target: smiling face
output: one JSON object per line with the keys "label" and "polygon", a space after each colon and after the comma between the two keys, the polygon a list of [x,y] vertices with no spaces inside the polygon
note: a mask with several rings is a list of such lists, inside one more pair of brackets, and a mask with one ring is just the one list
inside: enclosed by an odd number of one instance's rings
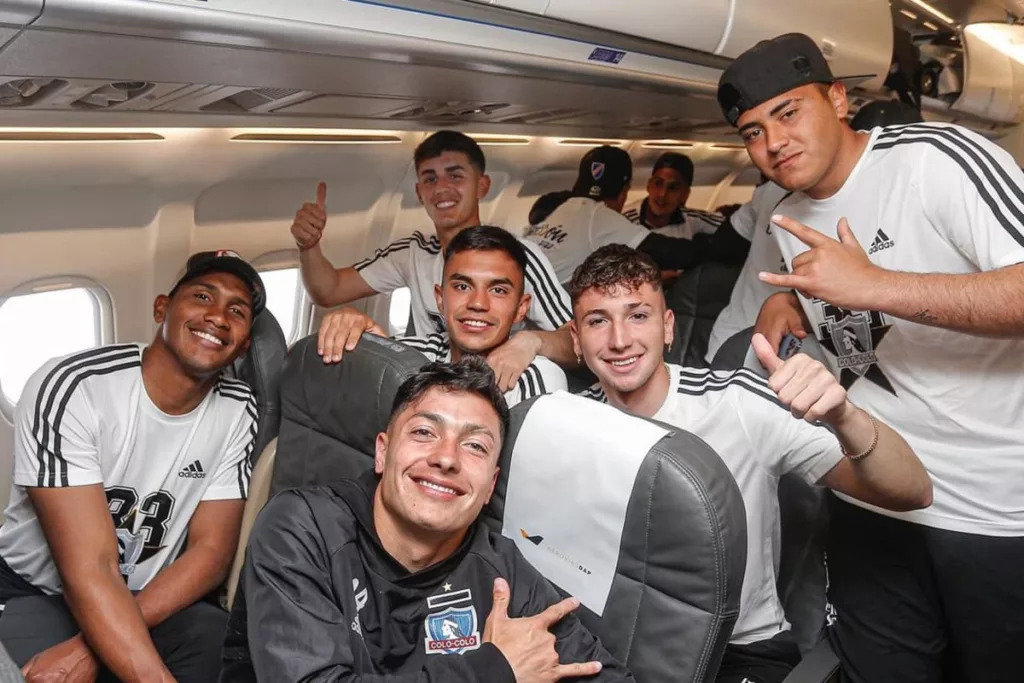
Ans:
{"label": "smiling face", "polygon": [[672,168],[663,167],[653,173],[647,184],[648,200],[648,211],[657,218],[668,219],[686,202],[690,193],[690,189],[680,173]]}
{"label": "smiling face", "polygon": [[473,524],[492,494],[497,480],[497,462],[501,447],[501,421],[495,409],[483,396],[472,393],[433,387],[403,409],[391,422],[386,433],[377,436],[375,470],[381,476],[378,492],[383,510],[390,518],[391,526],[433,535],[461,535]]}
{"label": "smiling face", "polygon": [[417,168],[416,194],[438,231],[457,229],[479,224],[479,202],[490,190],[490,179],[472,165],[468,156],[463,152],[446,151],[439,156],[421,161]]}
{"label": "smiling face", "polygon": [[751,160],[770,180],[790,191],[807,192],[822,184],[833,169],[842,146],[848,103],[844,86],[838,82],[828,87],[818,84],[805,85],[773,98],[742,114],[738,121],[738,127]]}
{"label": "smiling face", "polygon": [[434,287],[439,311],[444,315],[454,355],[469,353],[485,355],[508,340],[512,327],[524,319],[530,307],[530,295],[524,293],[524,276],[519,264],[507,253],[498,249],[484,250],[473,249],[454,253],[446,260],[442,285]]}
{"label": "smiling face", "polygon": [[622,285],[614,285],[610,288],[590,287],[579,296],[574,307],[574,318],[571,328],[576,349],[591,371],[595,373],[606,392],[625,396],[643,388],[663,364],[664,347],[672,342],[674,330],[674,315],[667,307],[663,292],[647,282],[633,288]]}
{"label": "smiling face", "polygon": [[162,295],[155,300],[154,319],[160,326],[159,339],[169,350],[187,374],[200,379],[218,372],[231,363],[249,347],[252,319],[251,295],[245,283],[237,276],[225,273],[207,273],[181,285],[172,297]]}

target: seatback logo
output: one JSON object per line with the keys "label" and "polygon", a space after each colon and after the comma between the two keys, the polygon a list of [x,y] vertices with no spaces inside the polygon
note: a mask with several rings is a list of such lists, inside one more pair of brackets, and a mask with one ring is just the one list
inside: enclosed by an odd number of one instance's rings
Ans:
{"label": "seatback logo", "polygon": [[428,614],[425,620],[425,654],[459,654],[478,649],[481,643],[477,613],[472,601],[471,591],[468,589],[427,598],[428,609],[445,608],[439,612]]}

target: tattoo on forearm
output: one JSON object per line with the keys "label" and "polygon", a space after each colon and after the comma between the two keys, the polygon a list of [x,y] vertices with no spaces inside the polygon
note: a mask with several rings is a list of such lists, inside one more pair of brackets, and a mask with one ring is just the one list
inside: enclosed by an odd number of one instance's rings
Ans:
{"label": "tattoo on forearm", "polygon": [[912,316],[914,320],[920,321],[926,323],[933,323],[937,321],[938,317],[930,313],[930,309],[925,309],[918,312]]}

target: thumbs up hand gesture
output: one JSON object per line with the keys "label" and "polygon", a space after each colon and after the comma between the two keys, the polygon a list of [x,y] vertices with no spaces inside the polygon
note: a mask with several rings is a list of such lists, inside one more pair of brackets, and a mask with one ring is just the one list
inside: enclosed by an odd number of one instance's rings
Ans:
{"label": "thumbs up hand gesture", "polygon": [[326,202],[327,187],[325,182],[320,182],[317,188],[315,203],[304,203],[297,213],[291,227],[291,232],[300,250],[304,251],[312,248],[318,244],[321,238],[327,221]]}
{"label": "thumbs up hand gesture", "polygon": [[838,426],[848,419],[856,409],[848,399],[846,392],[832,373],[820,362],[803,353],[797,353],[787,360],[782,360],[763,334],[756,333],[751,342],[757,357],[770,374],[768,384],[779,400],[795,417],[813,423],[820,421],[833,426]]}

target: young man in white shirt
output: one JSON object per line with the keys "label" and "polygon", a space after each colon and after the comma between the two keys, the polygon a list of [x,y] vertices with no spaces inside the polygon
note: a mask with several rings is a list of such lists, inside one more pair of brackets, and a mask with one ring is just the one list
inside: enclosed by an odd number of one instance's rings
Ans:
{"label": "young man in white shirt", "polygon": [[698,233],[714,233],[726,220],[724,215],[686,208],[686,203],[690,195],[694,177],[694,166],[692,160],[685,155],[674,152],[665,152],[656,160],[646,187],[649,196],[625,205],[622,214],[631,222],[642,225],[652,231],[670,237],[680,237],[691,240]]}
{"label": "young man in white shirt", "polygon": [[[434,286],[440,283],[443,265],[442,254],[453,237],[465,228],[480,225],[479,202],[490,191],[490,179],[486,174],[485,157],[478,143],[460,132],[444,130],[432,134],[417,147],[414,157],[417,196],[432,221],[435,234],[414,233],[411,237],[396,240],[370,257],[351,266],[336,269],[324,255],[319,245],[327,220],[325,183],[318,185],[316,202],[301,206],[290,229],[300,250],[300,264],[304,283],[312,299],[322,307],[334,307],[376,294],[409,287],[411,295],[411,311],[416,335],[443,332],[445,323],[435,307]],[[522,330],[488,356],[488,361],[507,391],[538,354],[562,363],[572,365],[571,341],[565,326],[572,315],[567,296],[541,250],[527,244],[526,287],[532,298],[527,318],[539,329]],[[366,316],[328,313],[337,318],[334,327],[340,340],[354,339],[368,328],[359,328]]]}
{"label": "young man in white shirt", "polygon": [[526,239],[537,245],[549,259],[560,282],[568,283],[574,270],[593,251],[606,244],[620,243],[644,251],[665,271],[684,270],[706,261],[742,263],[750,243],[737,235],[726,223],[713,234],[697,234],[691,239],[663,235],[632,222],[621,214],[632,181],[632,161],[626,151],[607,145],[590,150],[581,160],[577,179],[571,191],[545,195],[538,199],[530,215],[531,226],[525,232]]}
{"label": "young man in white shirt", "polygon": [[1009,154],[977,134],[955,125],[926,123],[856,132],[844,123],[848,105],[844,84],[837,81],[813,40],[799,33],[762,42],[736,59],[722,75],[718,98],[727,119],[739,129],[752,160],[772,181],[793,193],[775,210],[775,234],[791,275],[762,274],[764,282],[796,291],[772,296],[762,310],[756,327],[775,345],[786,332],[815,334],[835,360],[851,398],[894,426],[918,452],[934,481],[934,503],[929,509],[903,513],[886,512],[842,496],[834,502],[828,556],[832,614],[829,636],[849,680],[859,683],[1014,680],[1019,677],[1019,647],[1024,641],[1024,586],[1018,578],[1024,555],[1024,296],[1024,175]]}
{"label": "young man in white shirt", "polygon": [[600,382],[586,393],[630,413],[687,430],[704,440],[718,453],[735,477],[745,504],[747,527],[747,557],[739,614],[716,681],[720,683],[781,683],[799,658],[776,589],[780,536],[777,479],[788,472],[798,472],[808,483],[827,486],[882,507],[904,511],[929,505],[932,487],[926,471],[905,441],[895,431],[851,403],[829,370],[803,353],[782,362],[762,336],[755,337],[753,346],[771,374],[767,382],[748,370],[721,372],[664,364],[663,351],[672,341],[674,327],[673,312],[667,308],[657,265],[647,255],[622,245],[609,245],[595,252],[576,270],[570,288],[575,313],[572,329],[577,352]]}
{"label": "young man in white shirt", "polygon": [[0,638],[29,681],[189,681],[213,683],[217,678],[227,613],[202,599],[224,582],[235,551],[255,446],[257,409],[254,394],[243,382],[222,377],[222,371],[249,347],[252,320],[265,306],[265,289],[256,271],[232,251],[196,253],[171,294],[156,297],[153,316],[160,328],[151,343],[107,346],[48,361],[28,382],[16,412],[13,485],[0,536],[0,600],[6,605],[0,623]]}
{"label": "young man in white shirt", "polygon": [[[436,305],[445,322],[444,332],[417,336],[402,336],[394,339],[423,353],[429,361],[456,362],[468,355],[479,355],[485,357],[508,340],[514,326],[523,321],[530,307],[532,297],[525,290],[526,250],[518,239],[503,229],[493,226],[476,226],[462,231],[451,240],[446,249],[442,281],[435,288]],[[504,395],[509,407],[530,398],[559,390],[568,390],[566,377],[560,366],[538,355]],[[336,323],[331,319],[321,326],[318,344],[325,362],[334,362],[358,343],[359,337],[348,347],[348,338],[339,337],[330,326]],[[384,337],[383,331],[365,314],[355,309],[343,309],[344,315],[350,319],[364,318],[353,326]]]}

